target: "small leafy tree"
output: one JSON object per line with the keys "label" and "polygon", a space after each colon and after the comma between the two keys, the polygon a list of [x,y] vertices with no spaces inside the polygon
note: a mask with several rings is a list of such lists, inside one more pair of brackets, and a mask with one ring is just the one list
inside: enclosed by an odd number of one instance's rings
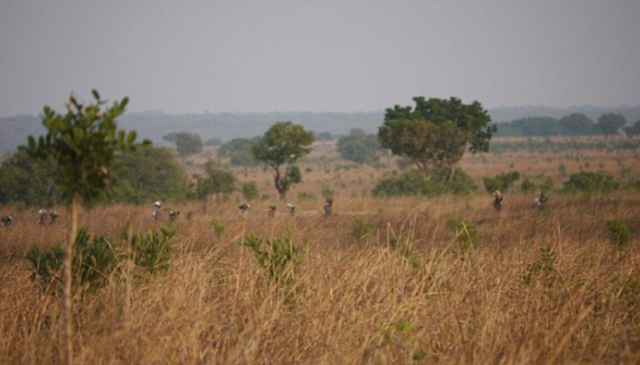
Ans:
{"label": "small leafy tree", "polygon": [[186,132],[182,132],[175,135],[175,142],[178,155],[182,157],[191,155],[199,153],[203,150],[203,144],[200,136],[199,135]]}
{"label": "small leafy tree", "polygon": [[[311,152],[311,145],[314,141],[312,132],[305,130],[303,126],[294,124],[288,121],[280,121],[271,126],[261,139],[252,146],[252,152],[256,159],[267,164],[273,169],[275,187],[279,194],[281,200],[286,199],[286,194],[292,185],[300,182],[302,177],[300,169],[296,166],[291,165],[295,161]],[[287,164],[289,165],[283,175],[282,166]]]}
{"label": "small leafy tree", "polygon": [[199,198],[206,199],[209,195],[214,194],[219,201],[222,197],[226,198],[236,190],[237,179],[232,172],[216,168],[215,163],[212,159],[208,159],[204,166],[205,174],[205,178],[198,179],[197,194]]}
{"label": "small leafy tree", "polygon": [[77,223],[79,204],[91,204],[103,196],[110,182],[110,170],[117,152],[134,148],[136,136],[135,130],[127,133],[117,128],[116,119],[124,113],[128,101],[126,97],[119,102],[114,102],[110,108],[100,109],[106,103],[102,100],[95,89],[92,93],[96,102],[84,106],[72,95],[69,100],[66,114],[59,114],[49,107],[45,105],[42,123],[47,130],[47,134],[36,139],[29,135],[27,147],[20,147],[35,158],[52,161],[57,170],[52,179],[70,205],[71,225],[67,243],[65,247],[63,284],[63,302],[65,325],[65,347],[64,351],[66,364],[73,364],[72,331],[72,303],[71,299],[73,246],[77,235]]}

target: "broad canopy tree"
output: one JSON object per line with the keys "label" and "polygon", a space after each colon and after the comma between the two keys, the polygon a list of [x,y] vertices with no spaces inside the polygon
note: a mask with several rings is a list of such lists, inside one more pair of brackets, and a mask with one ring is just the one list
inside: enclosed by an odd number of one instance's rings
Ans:
{"label": "broad canopy tree", "polygon": [[[281,121],[274,123],[270,128],[252,147],[252,152],[257,160],[265,163],[273,169],[275,187],[278,192],[281,199],[285,199],[287,192],[293,184],[300,183],[302,176],[300,169],[296,166],[290,165],[300,158],[309,154],[312,150],[310,146],[314,140],[313,133],[306,130],[303,126],[295,124],[289,121]],[[282,170],[283,165],[288,165],[284,173]]]}
{"label": "broad canopy tree", "polygon": [[454,177],[455,167],[467,150],[473,153],[488,151],[490,138],[497,130],[496,126],[489,125],[491,120],[489,115],[479,102],[475,101],[471,104],[463,104],[460,99],[453,97],[446,99],[431,98],[426,100],[423,96],[413,98],[416,104],[415,109],[410,106],[402,107],[398,105],[386,110],[384,122],[379,128],[378,137],[382,147],[391,149],[393,154],[407,157],[415,163],[424,178],[429,178],[431,167],[446,169],[450,180]]}
{"label": "broad canopy tree", "polygon": [[624,126],[627,122],[626,118],[622,114],[610,113],[606,113],[601,115],[595,127],[597,129],[603,134],[608,137],[617,134],[620,128]]}

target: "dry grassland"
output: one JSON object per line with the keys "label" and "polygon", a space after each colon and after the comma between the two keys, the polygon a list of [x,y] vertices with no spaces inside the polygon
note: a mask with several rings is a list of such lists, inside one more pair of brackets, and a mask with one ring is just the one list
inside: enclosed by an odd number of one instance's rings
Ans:
{"label": "dry grassland", "polygon": [[[589,197],[552,195],[547,212],[533,206],[533,195],[507,194],[502,212],[494,212],[489,194],[470,197],[409,198],[375,199],[361,194],[385,173],[371,168],[340,170],[312,167],[291,197],[303,191],[317,195],[319,199],[298,201],[297,215],[291,218],[281,202],[275,219],[267,217],[268,201],[255,202],[245,219],[238,218],[236,201],[208,204],[192,203],[169,208],[180,210],[171,269],[165,274],[145,277],[133,287],[130,311],[126,311],[124,284],[115,278],[104,290],[75,301],[75,351],[77,363],[107,364],[638,364],[640,355],[640,196],[624,193]],[[63,215],[56,226],[37,226],[33,210],[13,213],[16,224],[0,232],[0,364],[56,364],[62,362],[62,322],[60,298],[40,294],[22,257],[31,244],[47,247],[64,240],[67,217]],[[295,295],[284,297],[266,278],[248,248],[235,244],[250,232],[264,238],[288,236],[304,249],[295,278]],[[561,162],[571,174],[575,166],[561,156],[533,156],[527,153],[464,157],[463,166],[476,179],[510,169],[557,172]],[[134,229],[145,231],[161,227],[150,219],[150,208],[116,205],[81,213],[80,226],[118,238],[121,222],[130,221]],[[466,219],[476,224],[478,240],[472,248],[463,252],[445,222],[452,217]],[[621,251],[609,242],[605,221],[619,217],[631,231],[632,241]],[[334,214],[324,221],[320,188],[329,184],[337,193]],[[355,217],[372,223],[369,234],[358,240],[351,235]],[[240,174],[241,180],[258,180],[261,189],[272,189],[267,172]],[[606,170],[616,171],[615,155],[601,157]],[[211,225],[214,218],[225,225],[225,233],[217,238]],[[623,161],[637,172],[637,160],[629,156]]]}

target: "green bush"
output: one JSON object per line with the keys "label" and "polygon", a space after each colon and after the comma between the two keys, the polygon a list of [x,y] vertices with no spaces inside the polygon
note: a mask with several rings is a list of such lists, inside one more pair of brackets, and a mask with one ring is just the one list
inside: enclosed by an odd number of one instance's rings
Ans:
{"label": "green bush", "polygon": [[502,173],[493,177],[484,177],[483,182],[486,191],[492,193],[497,190],[501,191],[502,193],[506,193],[520,177],[520,173],[516,171],[512,171],[514,172]]}
{"label": "green bush", "polygon": [[609,235],[610,242],[618,248],[622,248],[627,245],[630,239],[630,234],[625,224],[621,220],[617,219],[611,219],[606,222],[606,224]]}
{"label": "green bush", "polygon": [[410,195],[416,195],[435,196],[444,194],[465,195],[476,193],[479,189],[473,180],[465,173],[461,170],[457,169],[452,180],[448,180],[448,174],[446,170],[442,169],[435,169],[429,180],[425,180],[417,169],[412,169],[401,174],[396,177],[392,177],[382,180],[376,185],[372,191],[373,195],[379,197]]}
{"label": "green bush", "polygon": [[291,294],[294,289],[295,276],[298,270],[299,257],[304,251],[301,247],[294,245],[293,240],[289,237],[281,239],[277,238],[266,241],[266,246],[263,250],[263,239],[253,234],[249,234],[241,245],[250,248],[258,264],[262,269],[269,285],[274,285],[279,289],[284,290],[286,295]]}
{"label": "green bush", "polygon": [[[90,290],[95,290],[105,286],[109,281],[111,273],[115,270],[121,258],[114,244],[105,236],[97,236],[91,241],[86,229],[80,229],[75,240],[72,264],[73,283],[80,287]],[[25,256],[31,265],[32,272],[30,277],[32,281],[39,279],[40,287],[43,292],[51,292],[60,293],[62,289],[62,270],[64,258],[64,248],[60,245],[55,245],[50,251],[41,253],[36,246],[32,247]]]}
{"label": "green bush", "polygon": [[364,220],[359,217],[355,217],[353,220],[352,227],[350,234],[350,236],[358,241],[362,240],[369,236],[373,230],[374,226],[372,222]]}
{"label": "green bush", "polygon": [[524,193],[529,193],[534,192],[538,189],[537,188],[536,184],[532,182],[529,178],[527,178],[521,183],[520,188],[520,190]]}
{"label": "green bush", "polygon": [[468,250],[477,240],[477,236],[475,224],[467,220],[460,218],[448,218],[446,224],[447,228],[455,234],[455,240],[459,245],[462,251]]}
{"label": "green bush", "polygon": [[133,233],[131,236],[131,243],[133,248],[135,265],[147,273],[152,274],[168,270],[170,263],[172,248],[170,240],[175,234],[173,226],[169,225],[160,229],[160,234],[152,231],[145,234],[141,233]]}
{"label": "green bush", "polygon": [[564,183],[564,188],[562,189],[566,192],[585,192],[589,193],[600,192],[610,192],[618,189],[620,184],[612,176],[597,172],[579,172],[571,175],[568,181]]}

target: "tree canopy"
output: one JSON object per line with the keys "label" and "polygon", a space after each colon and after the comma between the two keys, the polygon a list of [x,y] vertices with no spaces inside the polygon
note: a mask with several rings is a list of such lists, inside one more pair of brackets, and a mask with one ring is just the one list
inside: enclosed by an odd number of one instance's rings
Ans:
{"label": "tree canopy", "polygon": [[377,136],[372,134],[367,134],[364,130],[355,128],[350,131],[349,135],[342,136],[338,139],[337,146],[337,150],[341,158],[355,162],[359,164],[371,164],[377,161],[382,151]]}
{"label": "tree canopy", "polygon": [[192,155],[201,152],[203,149],[203,143],[200,136],[196,134],[185,132],[180,132],[178,133],[170,133],[162,137],[165,140],[176,144],[176,148],[178,156],[182,157]]}
{"label": "tree canopy", "polygon": [[217,153],[219,157],[229,157],[229,161],[233,166],[254,167],[259,164],[252,152],[252,147],[259,139],[259,137],[250,139],[246,138],[235,138],[221,145],[218,150]]}
{"label": "tree canopy", "polygon": [[610,136],[618,133],[619,129],[627,123],[626,119],[623,115],[614,113],[605,113],[599,118],[595,128],[599,130],[600,132],[606,136]]}
{"label": "tree canopy", "polygon": [[297,167],[293,166],[288,167],[285,174],[282,174],[281,167],[286,164],[291,164],[300,158],[309,154],[312,150],[310,146],[314,140],[313,133],[307,130],[301,125],[294,124],[289,121],[279,121],[272,125],[265,133],[252,147],[252,151],[256,159],[269,165],[274,170],[274,182],[281,199],[285,198],[287,192],[292,184],[301,182],[301,172]]}
{"label": "tree canopy", "polygon": [[590,118],[585,115],[581,113],[574,113],[563,117],[558,121],[559,127],[561,134],[566,135],[590,135],[597,134],[597,131],[593,122]]}
{"label": "tree canopy", "polygon": [[453,177],[456,165],[467,150],[473,153],[488,151],[490,139],[497,129],[494,125],[489,125],[491,120],[489,115],[479,102],[475,101],[470,104],[463,104],[460,99],[453,97],[446,99],[431,98],[427,100],[422,96],[412,98],[415,102],[415,109],[410,106],[403,107],[396,105],[392,108],[386,109],[383,125],[379,127],[378,137],[382,147],[391,149],[392,153],[410,158],[416,165],[425,179],[429,176],[429,167],[433,166],[445,169],[449,172],[449,180]]}

